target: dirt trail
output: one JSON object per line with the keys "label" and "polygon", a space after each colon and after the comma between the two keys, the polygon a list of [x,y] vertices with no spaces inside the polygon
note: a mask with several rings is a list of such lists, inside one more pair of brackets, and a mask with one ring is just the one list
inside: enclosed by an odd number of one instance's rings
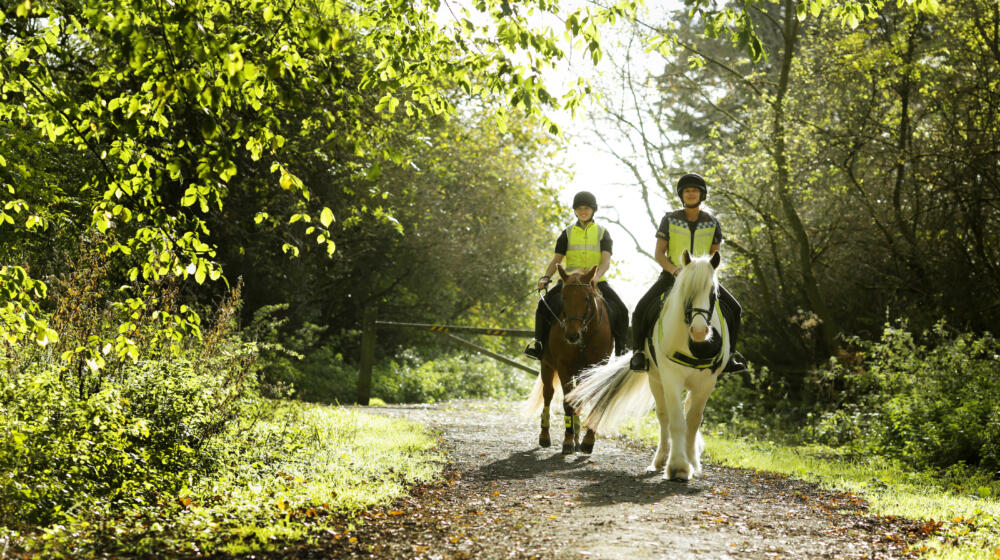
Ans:
{"label": "dirt trail", "polygon": [[[593,455],[560,455],[561,430],[553,429],[553,448],[538,448],[536,422],[516,417],[516,403],[454,402],[434,405],[373,407],[369,411],[425,424],[437,432],[450,460],[450,484],[420,490],[412,497],[370,517],[352,544],[323,552],[322,557],[415,558],[542,558],[547,559],[630,558],[760,558],[907,558],[906,542],[915,540],[919,525],[912,521],[866,516],[866,504],[856,496],[819,490],[815,485],[778,476],[705,464],[705,477],[686,483],[665,482],[657,475],[644,473],[653,449],[619,440],[600,439]],[[561,416],[553,416],[552,426],[561,425]]]}

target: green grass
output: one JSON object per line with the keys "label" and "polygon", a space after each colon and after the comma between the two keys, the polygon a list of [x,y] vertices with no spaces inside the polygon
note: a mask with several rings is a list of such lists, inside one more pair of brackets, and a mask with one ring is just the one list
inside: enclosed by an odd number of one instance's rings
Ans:
{"label": "green grass", "polygon": [[[704,429],[707,459],[717,464],[789,475],[795,478],[820,484],[824,488],[861,494],[871,503],[871,514],[932,521],[942,524],[934,534],[913,548],[924,553],[923,557],[935,560],[1000,560],[1000,482],[970,469],[957,468],[951,473],[913,472],[880,457],[855,457],[836,449],[813,446],[791,446],[767,441],[730,438],[723,432]],[[650,415],[644,421],[626,426],[624,432],[627,436],[656,445],[659,429],[654,416]]]}
{"label": "green grass", "polygon": [[241,435],[233,434],[241,443],[225,450],[228,469],[193,483],[175,496],[163,496],[159,504],[112,513],[98,504],[88,504],[77,519],[52,527],[0,531],[0,551],[6,543],[41,557],[94,557],[117,553],[189,556],[200,553],[246,554],[292,543],[309,543],[321,534],[326,538],[347,538],[361,518],[357,514],[373,506],[385,505],[406,494],[415,485],[438,479],[444,460],[434,449],[436,441],[422,426],[365,413],[360,409],[287,402],[278,404],[266,420],[258,420]]}

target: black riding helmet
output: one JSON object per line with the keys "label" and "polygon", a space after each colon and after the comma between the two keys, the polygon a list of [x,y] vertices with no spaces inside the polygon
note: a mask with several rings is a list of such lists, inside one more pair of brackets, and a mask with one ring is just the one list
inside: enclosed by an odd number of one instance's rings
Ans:
{"label": "black riding helmet", "polygon": [[679,198],[682,198],[683,189],[687,187],[695,187],[700,189],[701,193],[700,202],[703,202],[707,196],[707,186],[705,180],[699,175],[695,173],[688,173],[679,178],[676,187],[676,193]]}
{"label": "black riding helmet", "polygon": [[581,206],[587,206],[593,209],[595,213],[598,209],[596,198],[593,194],[587,191],[581,191],[574,196],[572,208],[575,209]]}

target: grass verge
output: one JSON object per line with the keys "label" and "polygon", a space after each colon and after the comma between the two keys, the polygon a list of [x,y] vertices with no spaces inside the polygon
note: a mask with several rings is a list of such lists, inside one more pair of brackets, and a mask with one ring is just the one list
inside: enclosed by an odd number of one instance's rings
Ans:
{"label": "grass verge", "polygon": [[[925,558],[932,560],[1000,560],[1000,482],[980,473],[958,466],[950,473],[914,472],[879,457],[855,457],[837,449],[814,446],[790,446],[768,441],[731,437],[719,430],[704,429],[707,459],[721,465],[783,474],[819,484],[824,488],[861,494],[871,505],[870,512],[876,515],[893,516],[930,521],[937,530],[927,539],[913,547]],[[655,416],[651,415],[642,421],[628,425],[622,431],[627,436],[655,446],[660,435]]]}
{"label": "grass verge", "polygon": [[192,483],[176,495],[162,497],[157,505],[112,511],[99,504],[81,504],[79,516],[68,515],[65,522],[50,527],[0,528],[0,557],[9,556],[89,558],[121,555],[190,556],[199,554],[238,555],[313,542],[317,539],[351,539],[351,531],[363,520],[360,514],[370,507],[385,505],[406,494],[415,485],[438,479],[444,460],[434,449],[436,440],[421,426],[364,413],[363,409],[335,407],[294,402],[276,403],[266,417],[243,427],[223,450],[228,468]]}

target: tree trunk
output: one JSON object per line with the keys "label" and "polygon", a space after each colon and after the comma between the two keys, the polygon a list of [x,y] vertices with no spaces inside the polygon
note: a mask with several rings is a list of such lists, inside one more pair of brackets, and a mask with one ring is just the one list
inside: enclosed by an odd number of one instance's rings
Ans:
{"label": "tree trunk", "polygon": [[789,76],[799,32],[799,23],[796,13],[796,0],[784,0],[783,27],[782,33],[784,41],[779,82],[772,106],[773,113],[772,138],[774,144],[773,157],[776,169],[775,186],[783,212],[792,232],[800,271],[802,285],[809,305],[821,321],[819,328],[821,347],[820,352],[826,356],[832,355],[836,347],[836,335],[840,330],[833,317],[820,290],[813,268],[812,248],[809,236],[797,211],[789,187],[789,167],[786,155],[784,102],[789,86]]}

